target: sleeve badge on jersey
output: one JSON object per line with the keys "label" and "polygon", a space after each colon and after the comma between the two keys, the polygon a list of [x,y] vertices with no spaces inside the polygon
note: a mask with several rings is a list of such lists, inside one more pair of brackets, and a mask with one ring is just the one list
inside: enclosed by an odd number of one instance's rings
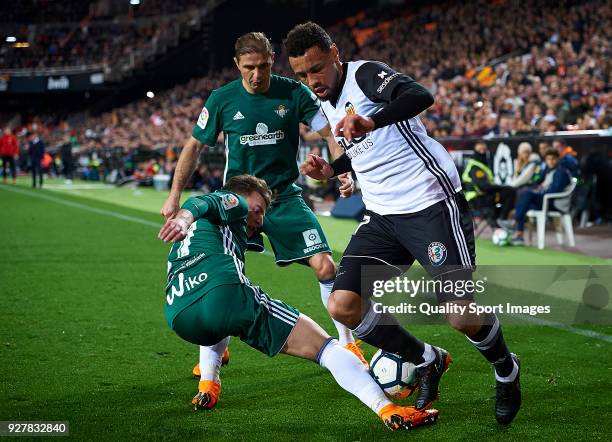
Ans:
{"label": "sleeve badge on jersey", "polygon": [[202,129],[205,129],[206,126],[209,118],[209,114],[208,110],[204,107],[197,121],[197,125]]}
{"label": "sleeve badge on jersey", "polygon": [[221,197],[221,201],[223,206],[225,210],[228,210],[233,208],[239,205],[239,201],[237,197],[235,195],[229,194],[228,195],[224,195]]}

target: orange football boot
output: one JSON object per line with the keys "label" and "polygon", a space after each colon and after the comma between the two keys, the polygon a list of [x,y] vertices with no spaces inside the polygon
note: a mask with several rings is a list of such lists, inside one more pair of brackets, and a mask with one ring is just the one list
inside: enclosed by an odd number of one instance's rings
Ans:
{"label": "orange football boot", "polygon": [[369,369],[369,364],[365,358],[364,355],[364,351],[359,347],[362,342],[361,340],[358,340],[353,343],[349,343],[344,346],[344,348],[355,354],[364,366],[368,369]]}
{"label": "orange football boot", "polygon": [[201,409],[207,409],[209,410],[215,407],[218,401],[220,393],[220,384],[216,382],[212,381],[200,381],[198,385],[198,391],[197,395],[193,398],[191,402],[195,407],[196,410]]}
{"label": "orange football boot", "polygon": [[[230,359],[230,355],[229,348],[226,348],[222,357],[221,367],[226,365],[229,364]],[[197,378],[201,378],[201,373],[199,363],[194,366],[194,367],[192,371],[193,376]]]}
{"label": "orange football boot", "polygon": [[432,424],[437,420],[439,412],[435,409],[417,410],[412,406],[401,406],[394,404],[389,404],[381,409],[378,414],[388,428],[393,431],[400,430],[408,430],[420,426]]}

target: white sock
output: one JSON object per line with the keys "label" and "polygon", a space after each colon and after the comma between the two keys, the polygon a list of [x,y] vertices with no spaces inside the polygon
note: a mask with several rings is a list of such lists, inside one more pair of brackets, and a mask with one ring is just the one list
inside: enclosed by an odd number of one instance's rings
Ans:
{"label": "white sock", "polygon": [[[349,343],[355,342],[354,338],[350,329],[345,326],[332,318],[332,320],[337,330],[338,334],[338,340],[343,347]],[[322,302],[327,310],[327,306],[332,289],[334,280],[330,280],[328,281],[319,281]]]}
{"label": "white sock", "polygon": [[229,343],[230,337],[228,336],[220,341],[220,342],[212,346],[200,346],[200,355],[199,362],[201,374],[200,381],[212,381],[220,383],[219,374],[219,370],[221,366],[222,357]]}
{"label": "white sock", "polygon": [[498,375],[496,371],[495,373],[495,377],[497,381],[506,383],[513,382],[516,378],[518,374],[519,367],[515,361],[513,361],[513,368],[511,372],[507,377],[503,377]]}
{"label": "white sock", "polygon": [[323,346],[319,352],[317,359],[320,366],[329,370],[339,386],[355,396],[373,411],[378,414],[383,407],[392,403],[385,395],[383,391],[370,375],[369,372],[354,354],[344,348],[334,339],[330,339]]}
{"label": "white sock", "polygon": [[416,366],[419,367],[423,367],[429,364],[434,361],[436,355],[431,345],[426,343],[424,343],[424,351],[422,356],[424,360],[424,362]]}

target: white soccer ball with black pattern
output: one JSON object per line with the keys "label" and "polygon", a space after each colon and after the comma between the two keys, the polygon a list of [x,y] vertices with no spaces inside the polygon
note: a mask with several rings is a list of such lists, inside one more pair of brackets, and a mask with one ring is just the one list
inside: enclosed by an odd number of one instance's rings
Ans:
{"label": "white soccer ball with black pattern", "polygon": [[390,399],[404,399],[411,395],[416,389],[416,366],[413,364],[402,359],[399,355],[378,350],[371,359],[370,367],[370,371],[373,377]]}
{"label": "white soccer ball with black pattern", "polygon": [[492,241],[495,245],[502,246],[506,246],[510,244],[511,239],[510,235],[508,231],[504,229],[498,228],[493,233],[492,237]]}

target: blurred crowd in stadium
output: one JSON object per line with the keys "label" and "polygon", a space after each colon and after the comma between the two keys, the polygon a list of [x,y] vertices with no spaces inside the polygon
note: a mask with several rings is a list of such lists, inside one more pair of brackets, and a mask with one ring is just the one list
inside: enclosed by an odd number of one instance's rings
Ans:
{"label": "blurred crowd in stadium", "polygon": [[[474,2],[452,2],[424,6],[415,11],[410,9],[372,10],[346,19],[328,29],[340,48],[342,60],[366,59],[383,60],[398,70],[408,73],[432,91],[436,102],[422,117],[430,134],[439,139],[470,136],[483,138],[524,134],[543,134],[561,130],[610,129],[612,120],[610,78],[612,74],[612,9],[606,0],[580,2],[537,0],[520,2],[479,0]],[[102,114],[59,122],[56,116],[36,117],[15,131],[23,152],[33,134],[41,137],[54,153],[69,141],[77,155],[82,177],[95,179],[114,173],[113,178],[127,176],[148,177],[151,158],[160,158],[155,167],[172,174],[179,148],[188,136],[208,94],[215,88],[239,76],[235,69],[227,68]],[[94,3],[94,10],[75,12],[61,9],[61,2],[54,2],[56,16],[85,17],[72,35],[64,29],[57,35],[39,34],[33,60],[2,54],[3,64],[15,67],[106,61],[115,54],[136,51],[140,42],[152,38],[161,30],[154,25],[142,28],[124,25],[91,27],[91,21],[106,19],[103,1]],[[151,1],[138,14],[143,17],[185,9],[196,4],[194,0],[167,2]],[[291,76],[279,42],[275,42],[278,54],[274,72]],[[219,174],[220,165],[204,172],[202,183]],[[145,150],[155,150],[159,155],[141,155]],[[11,19],[18,22],[28,11]],[[46,162],[50,167],[60,159]]]}
{"label": "blurred crowd in stadium", "polygon": [[52,68],[101,64],[112,65],[122,57],[128,57],[160,42],[175,30],[178,25],[194,18],[188,11],[193,11],[203,3],[192,0],[176,0],[169,2],[158,0],[148,0],[137,7],[128,8],[121,14],[115,13],[111,0],[98,0],[94,2],[68,2],[45,0],[34,2],[21,2],[19,7],[3,8],[0,23],[6,32],[12,33],[17,42],[31,42],[26,51],[0,45],[0,66],[15,69]]}

